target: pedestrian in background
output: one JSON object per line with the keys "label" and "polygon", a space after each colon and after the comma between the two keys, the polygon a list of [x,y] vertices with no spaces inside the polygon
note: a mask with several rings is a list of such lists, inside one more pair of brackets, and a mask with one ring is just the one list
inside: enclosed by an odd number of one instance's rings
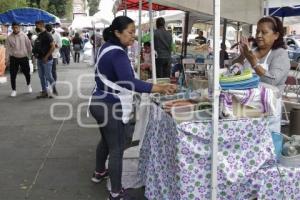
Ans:
{"label": "pedestrian in background", "polygon": [[198,35],[195,39],[198,44],[201,45],[206,44],[207,43],[207,39],[203,36],[203,31],[199,31]]}
{"label": "pedestrian in background", "polygon": [[30,93],[32,92],[32,88],[30,82],[31,77],[30,74],[29,58],[28,58],[30,55],[32,50],[32,46],[30,41],[27,35],[21,31],[20,32],[20,27],[19,23],[13,21],[12,26],[13,32],[9,35],[6,41],[6,65],[9,66],[10,71],[11,83],[12,93],[11,91],[11,96],[14,97],[17,95],[16,86],[16,80],[17,74],[19,70],[19,65],[21,68],[21,70],[25,76],[28,89],[29,94]]}
{"label": "pedestrian in background", "polygon": [[67,32],[63,32],[63,37],[61,38],[62,44],[61,52],[62,56],[62,60],[63,64],[69,64],[70,62],[70,39],[68,38],[68,34]]}
{"label": "pedestrian in background", "polygon": [[[47,87],[47,82],[49,82],[52,87],[52,90],[53,94],[57,94],[57,91],[55,85],[55,81],[52,75],[52,69],[53,59],[52,54],[55,49],[55,46],[52,35],[46,31],[45,26],[44,20],[40,20],[36,22],[36,31],[38,34],[38,36],[34,43],[33,52],[37,59],[37,63],[39,75],[40,80],[42,89],[41,93],[36,97],[39,98],[44,98],[53,97],[50,95],[52,94],[48,94]],[[51,93],[51,89],[50,92]]]}
{"label": "pedestrian in background", "polygon": [[80,52],[83,48],[83,42],[80,36],[79,37],[79,33],[75,33],[75,37],[72,40],[73,45],[74,57],[74,62],[77,63],[75,62],[79,63],[80,59]]}
{"label": "pedestrian in background", "polygon": [[156,61],[157,78],[168,78],[170,77],[171,67],[171,62],[172,42],[172,37],[171,33],[166,30],[165,27],[165,22],[164,18],[161,17],[156,20],[156,26],[157,28],[154,33],[154,47],[157,54]]}
{"label": "pedestrian in background", "polygon": [[52,54],[53,59],[52,70],[52,75],[55,81],[57,81],[57,76],[56,67],[58,63],[58,59],[60,56],[59,50],[62,46],[62,42],[60,34],[56,32],[53,28],[51,24],[47,24],[46,26],[46,30],[52,35],[55,48]]}
{"label": "pedestrian in background", "polygon": [[98,29],[97,28],[96,32],[94,32],[90,38],[90,43],[92,44],[93,48],[93,57],[95,61],[97,56],[98,51],[100,48],[102,44],[102,39],[100,33],[99,34],[100,30]]}

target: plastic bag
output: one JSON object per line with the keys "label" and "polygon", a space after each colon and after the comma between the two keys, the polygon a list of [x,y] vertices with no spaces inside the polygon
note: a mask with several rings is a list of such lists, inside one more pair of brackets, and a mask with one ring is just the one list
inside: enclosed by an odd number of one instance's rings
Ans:
{"label": "plastic bag", "polygon": [[33,74],[34,70],[34,69],[33,65],[32,60],[29,60],[30,74]]}

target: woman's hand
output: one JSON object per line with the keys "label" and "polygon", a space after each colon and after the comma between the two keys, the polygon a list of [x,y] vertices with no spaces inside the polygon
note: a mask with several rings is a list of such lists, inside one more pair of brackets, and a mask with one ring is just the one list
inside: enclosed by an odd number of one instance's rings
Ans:
{"label": "woman's hand", "polygon": [[242,35],[241,40],[239,45],[241,54],[247,59],[252,66],[256,65],[257,59],[255,55],[253,53],[250,48],[250,45],[248,41],[247,37],[243,37]]}
{"label": "woman's hand", "polygon": [[152,91],[150,92],[155,93],[168,94],[172,94],[176,92],[177,88],[177,86],[173,84],[153,84]]}

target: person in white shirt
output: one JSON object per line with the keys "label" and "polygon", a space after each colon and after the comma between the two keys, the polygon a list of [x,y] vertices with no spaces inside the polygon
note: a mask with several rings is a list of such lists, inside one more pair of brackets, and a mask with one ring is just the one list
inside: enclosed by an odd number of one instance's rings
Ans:
{"label": "person in white shirt", "polygon": [[55,45],[55,49],[52,54],[53,59],[52,70],[52,75],[55,81],[57,81],[57,76],[56,67],[58,63],[58,59],[60,56],[59,50],[62,46],[62,43],[60,34],[56,32],[53,28],[51,24],[47,24],[45,27],[48,32],[52,34],[53,40]]}

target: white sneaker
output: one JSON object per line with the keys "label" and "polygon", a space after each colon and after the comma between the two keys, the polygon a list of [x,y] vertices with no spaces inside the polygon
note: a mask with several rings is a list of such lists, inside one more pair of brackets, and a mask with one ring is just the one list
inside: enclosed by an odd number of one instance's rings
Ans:
{"label": "white sneaker", "polygon": [[28,85],[28,93],[32,93],[32,89],[31,85]]}
{"label": "white sneaker", "polygon": [[11,97],[16,97],[17,93],[16,90],[13,90],[11,94]]}

